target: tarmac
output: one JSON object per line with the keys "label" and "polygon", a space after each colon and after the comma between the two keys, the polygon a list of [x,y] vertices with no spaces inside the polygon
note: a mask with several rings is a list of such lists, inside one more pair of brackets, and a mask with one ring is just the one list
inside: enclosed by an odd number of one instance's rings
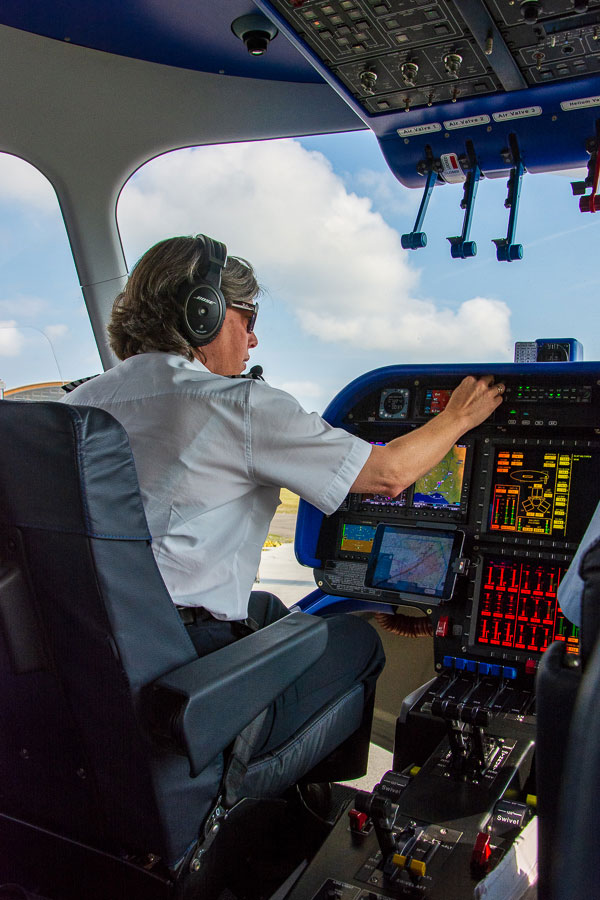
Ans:
{"label": "tarmac", "polygon": [[267,548],[262,551],[256,589],[268,591],[278,596],[288,608],[313,591],[316,587],[312,569],[300,565],[295,558],[293,542],[286,542],[277,547]]}

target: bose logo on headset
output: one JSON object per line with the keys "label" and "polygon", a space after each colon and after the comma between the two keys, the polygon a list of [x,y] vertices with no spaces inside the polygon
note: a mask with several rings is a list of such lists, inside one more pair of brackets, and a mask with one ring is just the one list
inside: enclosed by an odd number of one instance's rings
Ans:
{"label": "bose logo on headset", "polygon": [[192,346],[202,346],[211,342],[218,334],[223,324],[226,312],[226,302],[220,287],[222,270],[227,261],[227,250],[226,245],[199,233],[195,239],[201,242],[203,255],[208,258],[208,269],[205,275],[194,280],[184,282],[178,293],[178,298],[182,308],[181,331]]}

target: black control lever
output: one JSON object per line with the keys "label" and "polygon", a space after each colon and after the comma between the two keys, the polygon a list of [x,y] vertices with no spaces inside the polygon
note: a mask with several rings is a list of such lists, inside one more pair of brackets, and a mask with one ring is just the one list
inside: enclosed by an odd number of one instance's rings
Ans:
{"label": "black control lever", "polygon": [[484,727],[455,720],[447,721],[448,738],[450,747],[450,770],[454,778],[461,781],[465,781],[483,776],[490,763],[490,757],[493,753],[494,745],[486,746],[486,733]]}
{"label": "black control lever", "polygon": [[396,852],[397,848],[393,829],[398,808],[397,804],[374,793],[358,791],[355,798],[354,805],[358,811],[367,814],[373,822],[375,831],[384,859]]}

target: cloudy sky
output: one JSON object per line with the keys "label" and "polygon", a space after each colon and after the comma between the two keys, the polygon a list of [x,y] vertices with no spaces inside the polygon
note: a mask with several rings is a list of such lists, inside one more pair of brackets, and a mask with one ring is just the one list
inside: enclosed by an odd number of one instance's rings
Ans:
{"label": "cloudy sky", "polygon": [[[462,231],[461,186],[435,188],[425,224],[429,246],[418,252],[402,251],[399,235],[412,228],[421,193],[403,188],[390,174],[372,134],[365,133],[178,151],[149,162],[124,186],[117,217],[129,265],[150,245],[168,235],[204,232],[226,243],[230,253],[251,259],[265,288],[252,362],[261,363],[268,381],[293,392],[308,408],[320,410],[345,383],[365,371],[394,363],[511,361],[515,340],[572,336],[583,341],[586,359],[600,359],[600,338],[593,319],[600,277],[596,264],[599,217],[580,214],[567,177],[554,175],[525,176],[517,238],[525,245],[525,259],[511,264],[498,264],[492,239],[507,234],[506,180],[484,180],[479,189],[471,236],[478,241],[478,256],[470,260],[451,260],[447,237]],[[0,376],[9,387],[39,381],[79,378],[100,369],[54,193],[44,178],[22,161],[0,154]]]}

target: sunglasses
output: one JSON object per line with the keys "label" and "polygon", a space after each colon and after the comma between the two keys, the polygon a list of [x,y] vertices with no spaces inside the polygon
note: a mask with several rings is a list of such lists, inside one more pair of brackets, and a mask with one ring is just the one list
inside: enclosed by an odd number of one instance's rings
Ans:
{"label": "sunglasses", "polygon": [[247,321],[247,333],[253,333],[258,315],[259,307],[258,301],[254,303],[238,302],[239,303],[232,302],[227,305],[231,308],[247,311],[251,313],[250,317]]}

